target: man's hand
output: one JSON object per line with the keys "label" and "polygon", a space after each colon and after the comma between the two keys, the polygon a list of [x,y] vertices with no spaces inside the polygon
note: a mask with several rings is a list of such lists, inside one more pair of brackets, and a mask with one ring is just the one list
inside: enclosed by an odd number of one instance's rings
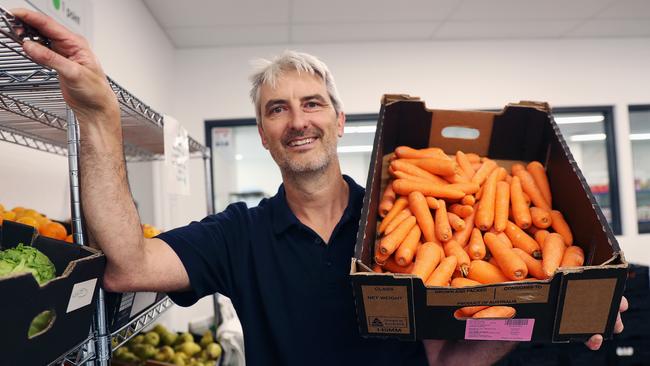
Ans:
{"label": "man's hand", "polygon": [[51,50],[36,42],[26,40],[23,46],[24,51],[36,62],[45,66],[52,68],[58,72],[61,88],[64,98],[68,104],[75,112],[78,119],[88,123],[103,121],[119,121],[119,106],[116,98],[108,83],[100,64],[83,37],[70,31],[46,15],[25,9],[20,8],[10,10],[15,16],[36,29],[44,36],[51,40],[52,48]]}
{"label": "man's hand", "polygon": [[[623,323],[621,319],[621,313],[627,310],[629,305],[627,299],[623,296],[620,303],[619,310],[616,321],[614,327],[614,333],[617,334],[621,333],[623,331],[624,327]],[[599,349],[603,343],[603,339],[602,335],[598,334],[592,336],[585,344],[588,348],[595,351]]]}

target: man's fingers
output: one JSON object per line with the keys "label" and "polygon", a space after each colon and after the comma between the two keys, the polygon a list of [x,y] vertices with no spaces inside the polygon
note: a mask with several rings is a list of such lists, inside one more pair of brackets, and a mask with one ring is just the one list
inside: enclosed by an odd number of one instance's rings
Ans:
{"label": "man's fingers", "polygon": [[628,310],[629,305],[628,301],[624,295],[621,299],[621,302],[619,308],[619,312],[624,312]]}
{"label": "man's fingers", "polygon": [[76,37],[75,33],[70,31],[48,16],[41,13],[21,8],[17,8],[15,9],[11,9],[11,13],[22,20],[22,21],[38,30],[40,34],[54,41],[60,41]]}
{"label": "man's fingers", "polygon": [[80,67],[78,64],[47,48],[42,45],[32,41],[25,41],[23,45],[24,51],[36,62],[42,65],[55,69],[59,74],[65,78],[70,78],[78,71],[77,68]]}
{"label": "man's fingers", "polygon": [[622,321],[620,311],[617,316],[617,317],[614,328],[614,333],[617,334],[621,333],[623,331],[624,327],[624,325]]}
{"label": "man's fingers", "polygon": [[602,336],[600,335],[593,335],[585,344],[589,349],[593,351],[597,351],[601,347],[603,340]]}

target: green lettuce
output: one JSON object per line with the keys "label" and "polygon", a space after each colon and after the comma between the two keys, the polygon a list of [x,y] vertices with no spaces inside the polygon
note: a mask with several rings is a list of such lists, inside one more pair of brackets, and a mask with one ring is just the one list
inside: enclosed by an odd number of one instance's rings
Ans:
{"label": "green lettuce", "polygon": [[20,244],[16,247],[0,251],[0,277],[11,275],[19,273],[31,272],[40,286],[55,278],[56,272],[55,267],[48,257],[34,247]]}

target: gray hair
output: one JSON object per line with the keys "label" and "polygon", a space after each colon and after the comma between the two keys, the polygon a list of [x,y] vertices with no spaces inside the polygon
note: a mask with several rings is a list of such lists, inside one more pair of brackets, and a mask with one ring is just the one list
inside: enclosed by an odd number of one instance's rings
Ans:
{"label": "gray hair", "polygon": [[284,72],[289,71],[305,72],[312,75],[316,75],[323,79],[334,109],[337,114],[341,111],[343,106],[338,94],[334,79],[326,64],[316,57],[310,54],[298,52],[290,50],[285,50],[282,54],[276,57],[272,60],[263,59],[255,60],[256,71],[251,75],[250,80],[252,84],[250,96],[255,107],[256,117],[258,125],[261,121],[260,89],[263,84],[267,84],[275,87],[277,81]]}

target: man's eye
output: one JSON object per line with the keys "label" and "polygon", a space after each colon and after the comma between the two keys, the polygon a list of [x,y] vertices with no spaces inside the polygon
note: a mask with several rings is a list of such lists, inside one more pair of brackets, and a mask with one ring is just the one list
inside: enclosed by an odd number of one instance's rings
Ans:
{"label": "man's eye", "polygon": [[310,101],[311,102],[307,102],[306,105],[307,108],[316,108],[320,105],[316,102]]}
{"label": "man's eye", "polygon": [[274,114],[281,113],[283,110],[283,108],[278,106],[279,107],[275,107],[270,110],[270,113]]}

